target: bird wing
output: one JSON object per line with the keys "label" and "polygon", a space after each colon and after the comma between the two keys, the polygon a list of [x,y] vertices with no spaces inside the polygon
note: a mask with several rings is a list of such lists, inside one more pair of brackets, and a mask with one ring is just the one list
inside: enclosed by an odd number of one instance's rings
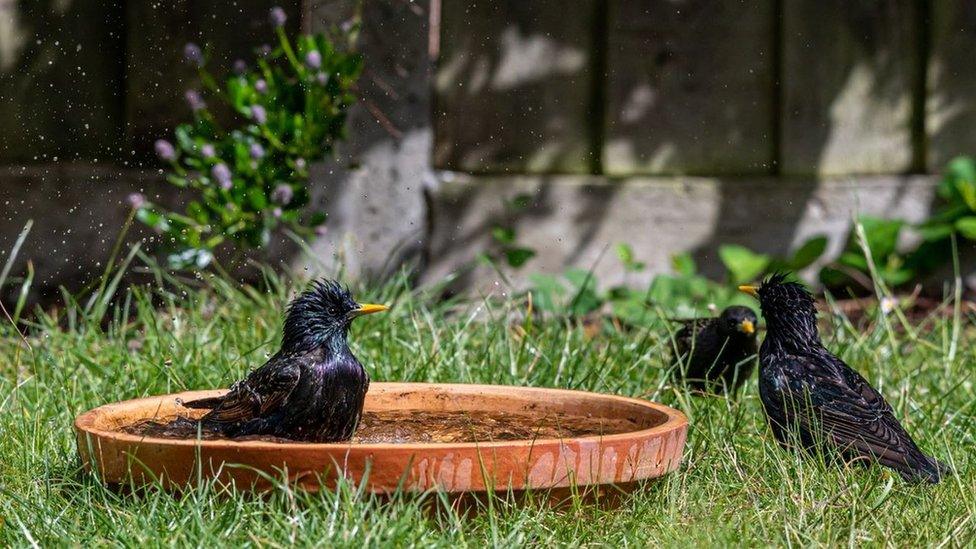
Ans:
{"label": "bird wing", "polygon": [[[798,414],[798,419],[810,432],[816,432],[818,426],[844,451],[863,456],[869,456],[895,467],[902,467],[918,459],[921,454],[914,442],[894,416],[892,409],[883,396],[868,383],[863,377],[839,359],[831,355],[807,355],[793,357],[808,373],[816,376],[813,384],[800,380],[795,380],[789,384],[791,396],[799,403],[808,400],[816,415]],[[814,421],[819,422],[819,426],[811,425]]]}
{"label": "bird wing", "polygon": [[299,361],[277,354],[265,364],[248,375],[245,379],[234,384],[220,402],[204,419],[220,423],[236,423],[249,420],[263,415],[279,406],[297,385],[300,375]]}

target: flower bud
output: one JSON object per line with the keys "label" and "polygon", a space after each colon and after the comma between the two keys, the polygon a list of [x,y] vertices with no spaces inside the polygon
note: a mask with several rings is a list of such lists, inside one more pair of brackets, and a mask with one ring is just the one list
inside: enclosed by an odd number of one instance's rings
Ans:
{"label": "flower bud", "polygon": [[161,160],[172,161],[176,159],[176,152],[173,145],[169,142],[159,138],[154,144],[155,153]]}
{"label": "flower bud", "polygon": [[184,56],[187,61],[188,62],[197,66],[201,68],[204,64],[204,58],[203,53],[200,47],[194,43],[188,42],[184,47]]}
{"label": "flower bud", "polygon": [[233,187],[232,174],[226,164],[220,163],[214,166],[211,171],[211,174],[218,183],[221,188],[225,190],[228,190]]}
{"label": "flower bud", "polygon": [[271,194],[271,200],[275,203],[282,205],[287,205],[293,200],[294,192],[290,185],[281,183],[274,188]]}
{"label": "flower bud", "polygon": [[305,62],[308,67],[312,69],[319,69],[322,64],[322,57],[320,53],[316,50],[311,50],[306,54],[305,58]]}
{"label": "flower bud", "polygon": [[278,27],[282,27],[285,23],[287,19],[287,16],[284,10],[278,6],[274,6],[270,11],[269,15],[269,19],[273,26]]}
{"label": "flower bud", "polygon": [[137,192],[128,194],[126,201],[132,209],[138,209],[144,206],[147,202],[146,198],[144,194]]}
{"label": "flower bud", "polygon": [[202,110],[206,108],[206,104],[203,99],[201,95],[195,90],[190,89],[185,92],[185,99],[188,105],[192,111],[196,112]]}

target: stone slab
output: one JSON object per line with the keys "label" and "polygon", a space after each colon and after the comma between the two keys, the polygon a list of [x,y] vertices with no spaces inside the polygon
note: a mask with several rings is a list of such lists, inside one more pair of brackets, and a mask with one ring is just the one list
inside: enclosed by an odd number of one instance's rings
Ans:
{"label": "stone slab", "polygon": [[866,174],[906,173],[913,168],[913,95],[918,75],[920,45],[917,21],[919,14],[915,0],[882,0],[871,2],[785,0],[783,6],[781,156],[782,173],[795,175]]}
{"label": "stone slab", "polygon": [[615,175],[648,174],[771,174],[774,157],[775,88],[774,83],[775,45],[773,0],[743,4],[725,1],[615,0],[610,2],[606,92],[607,98],[605,141],[603,148],[604,173]]}
{"label": "stone slab", "polygon": [[[724,273],[716,253],[720,244],[739,243],[761,252],[780,254],[821,233],[830,237],[827,256],[834,257],[843,249],[854,212],[918,220],[924,219],[934,196],[934,176],[881,176],[852,179],[814,179],[657,177],[629,178],[609,182],[601,176],[518,177],[445,177],[430,196],[430,261],[421,279],[427,283],[453,279],[457,288],[477,288],[485,292],[508,291],[507,282],[492,269],[477,265],[477,255],[492,248],[491,229],[502,224],[514,228],[518,244],[535,250],[537,255],[520,270],[505,271],[516,287],[524,286],[526,275],[533,272],[558,273],[569,267],[593,268],[599,281],[607,287],[618,283],[643,284],[655,274],[670,271],[671,255],[683,251],[692,252],[702,272],[716,278]],[[648,263],[647,271],[627,275],[620,266],[613,248],[620,243],[632,245],[637,260]],[[529,196],[529,206],[515,214],[501,205],[520,194]]]}

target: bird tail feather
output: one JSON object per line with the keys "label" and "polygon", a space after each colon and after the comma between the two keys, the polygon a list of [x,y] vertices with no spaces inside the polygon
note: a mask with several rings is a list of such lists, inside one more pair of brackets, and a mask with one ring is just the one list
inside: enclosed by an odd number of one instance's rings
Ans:
{"label": "bird tail feather", "polygon": [[186,408],[199,409],[212,409],[218,406],[223,400],[223,395],[218,397],[214,397],[199,399],[184,402],[180,403]]}
{"label": "bird tail feather", "polygon": [[918,452],[917,455],[911,457],[907,462],[899,463],[900,467],[895,467],[903,478],[907,481],[917,482],[922,481],[934,484],[938,483],[945,477],[954,474],[952,468],[943,462],[935,458],[930,457]]}

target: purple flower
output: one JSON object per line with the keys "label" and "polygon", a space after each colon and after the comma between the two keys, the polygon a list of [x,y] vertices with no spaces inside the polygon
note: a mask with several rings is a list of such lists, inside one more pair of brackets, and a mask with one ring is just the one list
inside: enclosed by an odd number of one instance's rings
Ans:
{"label": "purple flower", "polygon": [[171,143],[162,139],[158,139],[154,144],[155,154],[161,159],[167,161],[173,161],[176,157],[176,151]]}
{"label": "purple flower", "polygon": [[204,66],[204,58],[203,53],[200,47],[194,43],[188,42],[184,48],[184,58],[190,63],[200,67]]}
{"label": "purple flower", "polygon": [[277,207],[272,210],[272,214],[275,219],[280,218],[282,215],[282,209],[279,207]]}
{"label": "purple flower", "polygon": [[236,59],[233,64],[233,70],[235,74],[240,75],[244,74],[247,71],[248,67],[245,61],[241,59]]}
{"label": "purple flower", "polygon": [[201,155],[205,158],[213,158],[216,153],[215,148],[211,143],[206,143],[201,146],[200,151]]}
{"label": "purple flower", "polygon": [[295,166],[297,170],[304,170],[306,166],[306,162],[304,158],[299,158],[295,160]]}
{"label": "purple flower", "polygon": [[216,179],[220,187],[225,190],[229,190],[233,185],[231,172],[225,163],[218,163],[212,168],[211,173],[215,180]]}
{"label": "purple flower", "polygon": [[267,93],[268,89],[267,82],[263,79],[259,79],[255,81],[254,86],[255,90],[260,93],[263,94]]}
{"label": "purple flower", "polygon": [[315,227],[314,231],[317,236],[324,236],[326,235],[328,231],[326,226],[324,223]]}
{"label": "purple flower", "polygon": [[250,107],[250,114],[253,120],[259,124],[264,124],[267,120],[267,113],[263,106],[259,105],[254,105]]}
{"label": "purple flower", "polygon": [[126,199],[127,202],[131,208],[136,209],[142,208],[147,202],[146,198],[143,194],[138,192],[134,192],[129,194]]}
{"label": "purple flower", "polygon": [[196,112],[205,109],[206,105],[201,95],[195,90],[190,89],[185,92],[185,99],[192,111]]}
{"label": "purple flower", "polygon": [[284,10],[280,6],[276,6],[271,9],[269,15],[269,19],[273,26],[278,27],[282,27],[285,23],[287,19],[287,16]]}
{"label": "purple flower", "polygon": [[274,188],[271,194],[271,200],[276,203],[282,205],[287,205],[293,200],[294,192],[291,186],[283,183],[281,183]]}
{"label": "purple flower", "polygon": [[262,146],[258,143],[252,143],[249,148],[249,153],[252,159],[256,160],[260,159],[265,156],[265,151]]}
{"label": "purple flower", "polygon": [[306,54],[305,58],[305,62],[307,66],[313,69],[317,69],[321,67],[322,61],[322,57],[319,51],[315,50],[311,50]]}
{"label": "purple flower", "polygon": [[324,72],[320,72],[316,75],[316,79],[319,84],[323,85],[323,86],[327,84],[329,79],[328,75]]}

